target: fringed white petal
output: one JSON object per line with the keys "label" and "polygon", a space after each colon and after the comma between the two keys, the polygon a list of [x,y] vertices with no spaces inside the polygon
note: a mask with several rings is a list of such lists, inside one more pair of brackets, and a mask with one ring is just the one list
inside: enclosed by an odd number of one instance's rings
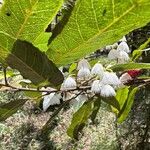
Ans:
{"label": "fringed white petal", "polygon": [[93,67],[91,71],[92,76],[93,75],[96,75],[100,77],[100,80],[102,78],[104,73],[104,69],[102,65],[100,63],[96,63]]}
{"label": "fringed white petal", "polygon": [[118,46],[117,51],[123,51],[127,53],[130,53],[130,50],[128,44],[125,42],[121,42]]}
{"label": "fringed white petal", "polygon": [[101,80],[97,80],[93,81],[93,82],[91,86],[91,90],[93,93],[100,94],[102,86],[101,82],[99,81]]}
{"label": "fringed white petal", "polygon": [[101,96],[106,97],[111,97],[116,95],[116,93],[114,89],[114,88],[109,85],[104,85],[101,90]]}
{"label": "fringed white petal", "polygon": [[111,61],[112,60],[115,59],[113,60],[117,59],[118,55],[118,51],[114,49],[113,49],[109,52],[108,57]]}
{"label": "fringed white petal", "polygon": [[86,59],[81,59],[78,63],[77,70],[79,70],[83,68],[91,69],[91,67],[89,63]]}
{"label": "fringed white petal", "polygon": [[87,68],[81,68],[78,72],[77,76],[78,76],[79,79],[89,79],[91,76],[90,70]]}
{"label": "fringed white petal", "polygon": [[71,77],[68,77],[63,83],[61,89],[62,90],[66,90],[74,88],[76,88],[77,85],[75,79]]}

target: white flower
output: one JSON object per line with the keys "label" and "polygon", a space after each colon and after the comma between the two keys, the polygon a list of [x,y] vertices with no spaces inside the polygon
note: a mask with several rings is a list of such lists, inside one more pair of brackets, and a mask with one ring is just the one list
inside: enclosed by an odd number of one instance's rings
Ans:
{"label": "white flower", "polygon": [[127,42],[127,40],[125,36],[123,36],[122,39],[118,40],[121,42]]}
{"label": "white flower", "polygon": [[100,94],[102,86],[101,82],[99,81],[101,80],[97,80],[93,81],[93,82],[91,86],[91,91],[97,94]]}
{"label": "white flower", "polygon": [[120,82],[116,74],[112,72],[104,72],[104,75],[101,82],[104,84],[109,84],[115,86],[119,85],[120,83]]}
{"label": "white flower", "polygon": [[91,77],[91,74],[89,69],[87,68],[81,68],[78,72],[77,76],[81,79],[87,79]]}
{"label": "white flower", "polygon": [[77,70],[79,70],[83,68],[91,69],[91,67],[87,60],[85,59],[81,59],[78,63]]}
{"label": "white flower", "polygon": [[[43,104],[43,111],[45,112],[47,110],[49,106],[53,105],[60,104],[60,100],[61,98],[60,93],[59,95],[55,93],[51,93],[51,94],[44,96]],[[45,93],[46,92],[42,93],[44,95]]]}
{"label": "white flower", "polygon": [[124,51],[120,51],[118,55],[118,63],[124,63],[128,61],[130,60],[128,59],[130,59],[128,54]]}
{"label": "white flower", "polygon": [[117,49],[118,45],[118,43],[114,43],[112,46],[112,49]]}
{"label": "white flower", "polygon": [[127,53],[129,53],[130,52],[129,47],[126,42],[122,42],[118,45],[117,50],[118,51],[123,51]]}
{"label": "white flower", "polygon": [[0,0],[0,4],[3,4],[3,0]]}
{"label": "white flower", "polygon": [[120,80],[121,83],[124,84],[131,80],[133,80],[133,78],[127,73],[125,73],[121,75]]}
{"label": "white flower", "polygon": [[77,85],[75,79],[71,77],[68,77],[63,83],[61,88],[62,90],[66,90],[74,88],[76,88]]}
{"label": "white flower", "polygon": [[98,75],[101,79],[103,76],[104,72],[104,68],[103,67],[100,63],[96,63],[93,67],[91,71],[92,76],[93,75]]}
{"label": "white flower", "polygon": [[118,51],[114,49],[113,49],[109,52],[108,57],[110,60],[117,59],[118,55]]}
{"label": "white flower", "polygon": [[101,90],[101,96],[105,97],[109,97],[117,95],[116,94],[116,93],[114,89],[114,88],[109,85],[104,85]]}
{"label": "white flower", "polygon": [[104,48],[107,50],[111,50],[112,49],[112,45],[108,45]]}

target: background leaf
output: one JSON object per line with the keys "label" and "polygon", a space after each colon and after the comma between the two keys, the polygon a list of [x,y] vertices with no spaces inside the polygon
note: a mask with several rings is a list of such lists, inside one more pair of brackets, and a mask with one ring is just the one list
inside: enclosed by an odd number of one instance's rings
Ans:
{"label": "background leaf", "polygon": [[115,97],[118,102],[119,102],[120,110],[119,112],[115,107],[112,107],[113,112],[115,112],[117,114],[122,111],[124,105],[128,97],[129,87],[125,86],[127,87],[120,88],[117,90],[116,95]]}
{"label": "background leaf", "polygon": [[141,56],[144,51],[142,50],[145,49],[147,47],[150,42],[150,38],[136,50],[133,51],[132,56],[132,60],[136,60]]}
{"label": "background leaf", "polygon": [[88,100],[90,101],[84,103],[80,109],[75,113],[74,114],[72,119],[71,124],[68,129],[67,132],[67,133],[71,138],[78,139],[78,135],[79,131],[81,131],[85,125],[87,120],[90,116],[92,112],[93,108],[93,101],[92,101]]}
{"label": "background leaf", "polygon": [[19,100],[12,101],[8,103],[4,104],[0,106],[0,121],[4,121],[5,120],[13,114],[16,113],[19,108],[24,105],[24,103],[28,100],[26,99],[17,99]]}
{"label": "background leaf", "polygon": [[120,64],[114,65],[111,67],[109,68],[111,69],[115,72],[119,71],[123,71],[135,69],[150,69],[150,63],[128,63],[124,64]]}
{"label": "background leaf", "polygon": [[120,111],[120,107],[119,103],[115,97],[109,97],[107,98],[102,98],[103,101],[117,109],[119,111]]}
{"label": "background leaf", "polygon": [[101,98],[99,96],[94,102],[94,106],[93,111],[91,115],[91,119],[94,124],[95,120],[95,119],[100,108],[101,104]]}
{"label": "background leaf", "polygon": [[136,92],[140,89],[137,87],[134,88],[130,90],[132,91],[130,91],[127,99],[126,102],[125,102],[123,107],[122,108],[121,113],[117,116],[119,116],[117,121],[120,123],[122,123],[127,117],[130,111],[134,101],[135,96]]}
{"label": "background leaf", "polygon": [[65,25],[63,29],[59,34],[53,33],[52,37],[56,34],[55,38],[50,44],[47,53],[50,59],[51,59],[58,65],[64,65],[72,62],[100,48],[113,43],[119,40],[124,35],[135,29],[145,25],[150,21],[150,13],[149,9],[150,5],[149,0],[132,0],[134,1],[128,0],[105,0],[107,1],[99,0],[77,0],[68,22]]}

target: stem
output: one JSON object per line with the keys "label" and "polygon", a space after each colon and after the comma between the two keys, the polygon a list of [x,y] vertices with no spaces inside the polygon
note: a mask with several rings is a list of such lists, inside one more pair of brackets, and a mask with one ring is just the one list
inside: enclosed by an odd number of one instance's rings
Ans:
{"label": "stem", "polygon": [[5,85],[8,85],[7,76],[6,68],[4,66],[3,70],[4,76]]}

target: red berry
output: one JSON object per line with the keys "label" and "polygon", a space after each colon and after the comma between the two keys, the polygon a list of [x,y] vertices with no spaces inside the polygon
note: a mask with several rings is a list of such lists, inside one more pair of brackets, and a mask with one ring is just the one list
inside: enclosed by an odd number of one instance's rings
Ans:
{"label": "red berry", "polygon": [[126,72],[133,78],[135,78],[141,74],[143,72],[140,70],[130,70]]}

